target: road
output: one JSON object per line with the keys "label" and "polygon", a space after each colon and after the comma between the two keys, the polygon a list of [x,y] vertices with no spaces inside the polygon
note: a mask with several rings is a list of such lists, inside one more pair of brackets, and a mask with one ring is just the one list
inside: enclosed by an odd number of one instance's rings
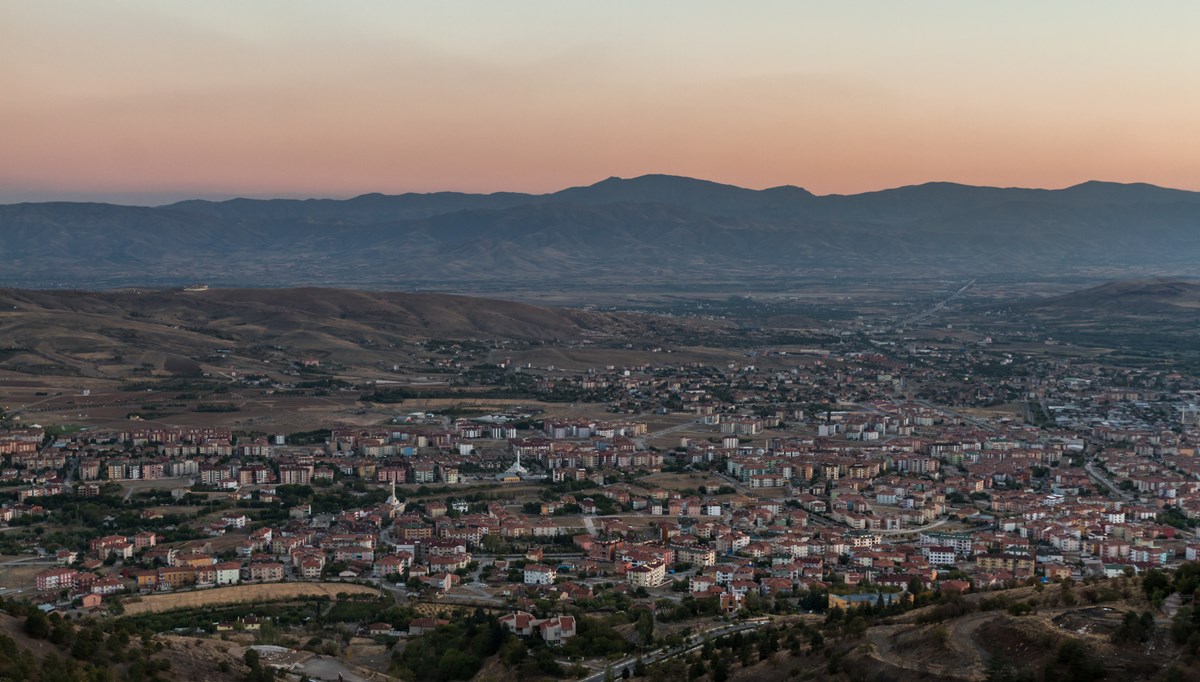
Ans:
{"label": "road", "polygon": [[942,519],[925,526],[893,530],[885,530],[873,531],[883,535],[896,535],[914,533],[918,533],[939,527],[947,523],[949,519]]}
{"label": "road", "polygon": [[715,627],[692,636],[685,645],[669,650],[655,650],[643,656],[632,656],[610,664],[600,671],[582,679],[582,682],[602,682],[610,670],[615,678],[621,677],[623,670],[628,669],[632,675],[632,669],[640,657],[646,665],[703,647],[704,641],[716,639],[736,633],[761,627],[770,623],[770,619],[762,618],[742,623]]}
{"label": "road", "polygon": [[645,450],[649,449],[647,443],[649,439],[689,429],[699,424],[703,424],[701,420],[692,420],[678,425],[650,433],[640,437],[635,438],[634,440],[640,450]]}
{"label": "road", "polygon": [[989,422],[958,412],[946,407],[933,404],[927,401],[918,399],[911,402],[913,402],[962,420],[983,429],[990,431],[995,431],[997,427]]}
{"label": "road", "polygon": [[942,310],[952,301],[959,297],[975,284],[976,280],[972,279],[946,298],[923,311],[899,322],[893,327],[896,329],[908,326],[932,316]]}
{"label": "road", "polygon": [[1087,462],[1084,467],[1088,475],[1094,480],[1100,483],[1110,490],[1111,492],[1128,501],[1133,500],[1134,496],[1131,492],[1120,490],[1112,481],[1095,469],[1093,462]]}
{"label": "road", "polygon": [[315,656],[293,668],[312,678],[323,680],[342,680],[346,682],[367,682],[371,679],[390,679],[384,676],[374,677],[366,677],[349,668],[336,658],[325,656]]}

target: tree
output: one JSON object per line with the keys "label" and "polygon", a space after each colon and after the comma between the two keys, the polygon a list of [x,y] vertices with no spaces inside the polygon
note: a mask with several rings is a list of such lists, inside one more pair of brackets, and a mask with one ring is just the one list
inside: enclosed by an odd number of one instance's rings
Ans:
{"label": "tree", "polygon": [[27,617],[24,623],[24,632],[33,639],[45,639],[51,634],[51,628],[49,620],[45,613],[40,610],[33,610]]}
{"label": "tree", "polygon": [[654,615],[650,612],[646,610],[639,618],[637,625],[637,631],[640,641],[644,644],[652,641],[654,632]]}
{"label": "tree", "polygon": [[846,624],[846,633],[852,637],[858,638],[864,634],[867,628],[867,621],[861,616],[856,616]]}
{"label": "tree", "polygon": [[1105,677],[1106,671],[1102,662],[1091,655],[1082,642],[1076,639],[1068,638],[1061,643],[1054,659],[1047,667],[1045,673],[1045,679],[1064,680],[1068,682],[1087,682]]}
{"label": "tree", "polygon": [[728,661],[723,657],[721,657],[713,664],[711,677],[714,682],[725,682],[729,679],[730,671]]}
{"label": "tree", "polygon": [[244,655],[244,661],[249,669],[245,678],[246,682],[270,682],[274,680],[274,672],[269,668],[262,667],[259,654],[254,648],[248,648]]}

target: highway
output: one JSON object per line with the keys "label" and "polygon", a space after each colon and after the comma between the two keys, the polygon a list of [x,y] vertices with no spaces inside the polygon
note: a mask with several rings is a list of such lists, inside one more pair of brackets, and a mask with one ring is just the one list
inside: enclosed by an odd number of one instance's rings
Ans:
{"label": "highway", "polygon": [[975,284],[976,279],[972,279],[949,296],[923,311],[915,315],[905,319],[896,324],[894,328],[901,328],[906,327],[930,317],[941,311],[952,301],[962,295]]}

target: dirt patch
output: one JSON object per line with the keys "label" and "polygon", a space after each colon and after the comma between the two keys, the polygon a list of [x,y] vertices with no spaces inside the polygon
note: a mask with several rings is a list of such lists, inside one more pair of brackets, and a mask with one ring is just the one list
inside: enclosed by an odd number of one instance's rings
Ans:
{"label": "dirt patch", "polygon": [[1121,624],[1126,612],[1115,608],[1104,606],[1065,612],[1051,619],[1054,624],[1065,631],[1078,635],[1098,635],[1106,637],[1110,637]]}
{"label": "dirt patch", "polygon": [[1033,660],[1039,660],[1054,649],[1059,640],[1050,633],[1044,632],[1028,623],[1005,615],[998,614],[993,618],[988,620],[977,629],[975,637],[978,644],[990,657],[1002,660],[1026,662]]}
{"label": "dirt patch", "polygon": [[339,583],[275,583],[258,585],[243,585],[171,594],[161,594],[129,598],[123,602],[126,615],[138,615],[184,608],[198,608],[223,604],[289,600],[307,596],[327,596],[332,599],[339,593],[360,594],[377,594],[378,590],[368,586]]}
{"label": "dirt patch", "polygon": [[[222,641],[199,638],[168,635],[159,635],[155,637],[167,647],[163,654],[171,663],[172,678],[182,680],[242,680],[244,647]],[[225,673],[220,672],[221,662],[227,663],[231,672]]]}

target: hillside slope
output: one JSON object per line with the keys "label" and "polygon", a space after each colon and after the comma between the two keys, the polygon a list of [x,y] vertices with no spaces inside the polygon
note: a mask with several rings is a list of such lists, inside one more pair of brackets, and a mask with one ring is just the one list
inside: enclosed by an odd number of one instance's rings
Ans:
{"label": "hillside slope", "polygon": [[533,342],[556,340],[609,339],[641,334],[656,320],[639,316],[542,307],[506,301],[447,295],[304,288],[298,289],[217,289],[193,292],[170,290],[85,292],[63,291],[0,290],[0,368],[35,374],[75,374],[106,377],[142,366],[174,373],[195,373],[202,359],[224,349],[265,358],[264,352],[296,359],[308,355],[350,364],[391,362],[388,357],[421,339],[492,339]]}

